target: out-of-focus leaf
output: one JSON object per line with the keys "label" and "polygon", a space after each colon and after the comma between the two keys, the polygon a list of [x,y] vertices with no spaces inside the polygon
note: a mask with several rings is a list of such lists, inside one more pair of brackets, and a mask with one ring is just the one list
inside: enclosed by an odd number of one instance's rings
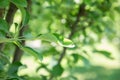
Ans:
{"label": "out-of-focus leaf", "polygon": [[0,30],[7,33],[8,31],[8,25],[6,21],[0,18]]}
{"label": "out-of-focus leaf", "polygon": [[8,6],[9,4],[9,0],[0,0],[0,8],[4,8]]}
{"label": "out-of-focus leaf", "polygon": [[25,0],[10,0],[11,2],[17,6],[26,7],[27,7],[27,1]]}
{"label": "out-of-focus leaf", "polygon": [[16,61],[18,62],[15,62],[11,64],[10,63],[9,69],[7,73],[7,80],[24,80],[22,78],[17,75],[18,69],[20,69],[20,68],[25,66],[21,64],[23,63]]}
{"label": "out-of-focus leaf", "polygon": [[41,80],[47,80],[47,76],[41,75]]}
{"label": "out-of-focus leaf", "polygon": [[113,57],[111,57],[111,53],[107,51],[101,50],[95,50],[92,52],[97,53],[99,53],[107,57],[108,58],[113,59]]}
{"label": "out-of-focus leaf", "polygon": [[63,41],[58,41],[58,44],[65,47],[71,48],[75,47],[74,43],[69,39],[64,38]]}
{"label": "out-of-focus leaf", "polygon": [[47,68],[47,65],[40,63],[41,64],[36,70],[37,73],[40,69],[44,68],[47,72],[51,72],[50,69]]}
{"label": "out-of-focus leaf", "polygon": [[72,54],[72,55],[74,58],[74,63],[78,62],[78,60],[80,60],[84,63],[85,67],[90,67],[90,63],[88,59],[85,57],[81,55],[77,54]]}
{"label": "out-of-focus leaf", "polygon": [[43,34],[38,37],[39,38],[42,40],[48,41],[51,42],[57,42],[58,40],[53,34],[49,33],[45,34]]}
{"label": "out-of-focus leaf", "polygon": [[118,6],[114,8],[116,11],[120,13],[120,6]]}
{"label": "out-of-focus leaf", "polygon": [[0,36],[0,43],[10,42],[14,42],[13,41],[12,39],[4,38]]}
{"label": "out-of-focus leaf", "polygon": [[10,63],[10,62],[7,56],[3,54],[5,53],[1,52],[0,53],[0,63],[2,63],[4,65],[8,63]]}
{"label": "out-of-focus leaf", "polygon": [[19,62],[14,62],[14,63],[10,65],[8,72],[8,75],[11,75],[16,76],[17,75],[17,71],[20,66],[21,66],[23,65]]}
{"label": "out-of-focus leaf", "polygon": [[74,63],[78,62],[78,60],[84,61],[82,62],[84,63],[86,67],[90,66],[90,64],[89,60],[85,57],[76,53],[74,53],[75,54],[72,54],[73,59],[74,57]]}
{"label": "out-of-focus leaf", "polygon": [[3,37],[4,39],[6,35],[5,32],[0,30],[0,39],[1,37],[0,41],[3,40]]}
{"label": "out-of-focus leaf", "polygon": [[31,48],[29,47],[22,47],[22,50],[30,54],[36,58],[36,59],[40,59],[42,62],[43,56]]}
{"label": "out-of-focus leaf", "polygon": [[69,39],[65,38],[62,36],[58,34],[54,33],[54,34],[58,40],[57,43],[62,46],[65,47],[71,48],[75,47],[74,43]]}
{"label": "out-of-focus leaf", "polygon": [[58,64],[54,66],[52,71],[52,75],[56,76],[60,76],[63,72],[65,70],[61,67],[62,66]]}
{"label": "out-of-focus leaf", "polygon": [[85,2],[87,5],[91,3],[91,1],[89,0],[85,0]]}
{"label": "out-of-focus leaf", "polygon": [[79,55],[77,54],[72,54],[72,55],[74,59],[74,63],[78,62],[79,58]]}
{"label": "out-of-focus leaf", "polygon": [[25,0],[11,0],[11,2],[13,2],[20,10],[22,14],[22,26],[26,25],[29,21],[30,16],[27,10],[26,11],[24,7],[27,7],[27,1]]}
{"label": "out-of-focus leaf", "polygon": [[29,21],[30,16],[27,10],[26,10],[22,7],[18,7],[20,10],[22,14],[22,25],[26,25]]}
{"label": "out-of-focus leaf", "polygon": [[30,29],[27,29],[24,33],[23,31],[23,35],[25,39],[31,39],[35,37],[33,36]]}
{"label": "out-of-focus leaf", "polygon": [[87,68],[90,64],[89,60],[83,56],[81,55],[79,55],[79,57],[84,63]]}

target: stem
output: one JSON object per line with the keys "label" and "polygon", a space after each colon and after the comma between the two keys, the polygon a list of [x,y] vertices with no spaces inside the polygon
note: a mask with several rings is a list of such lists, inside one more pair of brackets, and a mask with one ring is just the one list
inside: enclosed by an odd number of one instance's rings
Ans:
{"label": "stem", "polygon": [[[82,4],[80,6],[79,4],[78,14],[76,15],[76,19],[74,23],[72,24],[71,28],[71,32],[68,37],[70,40],[74,34],[79,21],[80,21],[80,17],[85,15],[85,6],[86,5]],[[58,64],[61,64],[61,62],[64,57],[66,53],[67,49],[68,48],[64,47],[62,52],[58,60]],[[55,76],[51,74],[50,78],[48,79],[51,80],[54,78],[54,77]]]}
{"label": "stem", "polygon": [[[23,54],[23,52],[17,45],[14,53],[14,55],[12,63],[20,61]],[[17,37],[19,37],[23,36],[23,32],[24,32],[27,27],[28,29],[28,25],[24,26],[25,27],[21,26],[22,27],[19,32],[19,36]],[[31,2],[31,0],[27,0],[28,5],[27,6],[26,10],[29,12],[30,12]],[[21,40],[21,45],[23,45],[24,47],[25,41],[26,40]],[[22,26],[22,21],[21,24]]]}
{"label": "stem", "polygon": [[5,18],[9,25],[10,27],[13,22],[14,16],[17,10],[17,8],[14,4],[10,3],[10,6],[8,12],[6,16],[6,18]]}
{"label": "stem", "polygon": [[62,52],[58,61],[58,64],[60,64],[62,60],[65,55],[67,49],[68,48],[64,47]]}
{"label": "stem", "polygon": [[[13,19],[15,14],[17,10],[17,8],[14,4],[10,3],[10,6],[6,15],[5,21],[6,20],[8,23],[10,27],[13,22]],[[6,9],[0,9],[0,18],[3,18],[4,16],[4,11],[2,11]],[[5,46],[4,43],[0,43],[0,50],[3,50],[4,46]]]}

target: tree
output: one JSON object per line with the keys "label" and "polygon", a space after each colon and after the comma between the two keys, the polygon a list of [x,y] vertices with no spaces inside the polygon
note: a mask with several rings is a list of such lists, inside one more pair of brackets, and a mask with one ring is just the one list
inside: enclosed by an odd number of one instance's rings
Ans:
{"label": "tree", "polygon": [[[90,0],[92,1],[86,0],[50,0],[52,1],[46,0],[32,0],[34,1],[28,0],[0,0],[0,70],[0,74],[2,74],[1,79],[10,80],[16,79],[21,80],[28,79],[28,77],[22,76],[18,76],[18,71],[20,67],[24,65],[21,62],[21,58],[26,55],[22,55],[24,54],[29,54],[37,59],[36,62],[40,63],[39,67],[35,70],[38,71],[44,68],[48,73],[50,75],[41,75],[41,80],[64,80],[61,76],[64,71],[69,68],[71,69],[76,66],[79,62],[80,60],[84,63],[85,67],[89,67],[91,66],[89,58],[89,53],[99,53],[107,57],[108,58],[113,59],[110,52],[108,51],[98,49],[95,47],[96,43],[100,43],[102,38],[105,37],[110,41],[112,41],[118,34],[116,27],[111,27],[115,24],[112,24],[114,20],[114,16],[113,15],[117,14],[116,11],[119,11],[119,5],[115,6],[112,4],[118,2],[114,0]],[[42,45],[38,48],[31,47],[26,45],[26,42],[31,41],[33,40],[40,40]],[[51,58],[57,63],[50,66],[49,61],[48,63],[44,63],[41,61],[47,57]],[[77,80],[77,78],[69,72],[69,77],[65,79],[70,79]],[[62,61],[62,60],[66,61],[67,64],[68,65],[64,66],[62,65],[66,63]],[[119,37],[116,37],[119,39],[120,35]],[[113,12],[115,13],[110,13]],[[89,49],[87,48],[90,47]]]}

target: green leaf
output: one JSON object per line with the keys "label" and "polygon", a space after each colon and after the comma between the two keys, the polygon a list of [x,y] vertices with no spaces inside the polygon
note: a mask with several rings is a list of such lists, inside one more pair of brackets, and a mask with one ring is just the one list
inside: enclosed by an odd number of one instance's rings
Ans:
{"label": "green leaf", "polygon": [[22,7],[18,7],[20,10],[22,14],[22,25],[26,25],[29,21],[30,16],[27,10],[26,10]]}
{"label": "green leaf", "polygon": [[114,8],[116,11],[120,13],[120,6],[118,6]]}
{"label": "green leaf", "polygon": [[36,59],[40,59],[42,62],[43,56],[31,48],[29,47],[22,47],[22,50],[30,54],[36,58]]}
{"label": "green leaf", "polygon": [[10,62],[7,56],[5,55],[4,54],[4,53],[0,51],[0,63],[3,63],[1,64],[6,65],[7,63],[11,63]]}
{"label": "green leaf", "polygon": [[113,59],[113,57],[111,57],[111,53],[107,51],[101,50],[95,50],[92,52],[97,53],[99,53],[107,57],[108,58]]}
{"label": "green leaf", "polygon": [[65,47],[71,48],[75,47],[74,43],[69,39],[65,38],[62,36],[58,34],[54,33],[54,34],[58,40],[57,43],[62,46]]}
{"label": "green leaf", "polygon": [[78,62],[79,59],[83,61],[86,67],[89,67],[90,63],[88,59],[81,55],[74,53],[75,54],[72,54],[73,59],[74,57],[74,63]]}
{"label": "green leaf", "polygon": [[55,34],[48,33],[47,34],[43,34],[38,37],[39,38],[42,40],[45,40],[46,41],[58,43],[60,46],[71,48],[75,47],[74,43],[70,40],[65,38],[62,36],[58,34],[54,33]]}
{"label": "green leaf", "polygon": [[37,37],[40,38],[42,40],[48,41],[51,42],[57,42],[58,40],[53,34],[49,33],[45,34],[43,34]]}
{"label": "green leaf", "polygon": [[4,20],[0,18],[0,31],[2,31],[6,33],[7,33],[9,28],[7,22]]}
{"label": "green leaf", "polygon": [[59,45],[64,46],[62,47],[74,48],[75,46],[73,42],[69,39],[64,38],[63,41],[58,41]]}
{"label": "green leaf", "polygon": [[9,4],[9,0],[0,0],[0,8],[4,8],[8,6]]}
{"label": "green leaf", "polygon": [[27,7],[27,1],[25,0],[11,0],[11,2],[17,6],[23,7]]}
{"label": "green leaf", "polygon": [[17,75],[17,71],[20,66],[21,66],[23,65],[19,62],[14,62],[14,63],[10,65],[8,72],[8,75],[15,76]]}
{"label": "green leaf", "polygon": [[4,40],[2,39],[5,38],[6,35],[5,32],[4,32],[0,30],[0,41]]}
{"label": "green leaf", "polygon": [[29,21],[30,16],[27,10],[26,11],[24,7],[27,7],[27,1],[25,0],[11,0],[11,2],[13,2],[20,10],[22,14],[22,26],[26,25]]}
{"label": "green leaf", "polygon": [[81,55],[79,55],[79,58],[84,62],[85,66],[85,67],[89,67],[90,65],[90,63],[88,59]]}
{"label": "green leaf", "polygon": [[8,25],[6,21],[0,18],[0,41],[4,40],[2,39],[6,37],[6,32],[7,34],[9,30],[8,29]]}
{"label": "green leaf", "polygon": [[64,69],[61,67],[62,66],[58,64],[54,66],[52,72],[53,75],[55,76],[59,76],[63,73]]}
{"label": "green leaf", "polygon": [[74,63],[78,62],[79,58],[79,55],[77,54],[72,54],[72,55],[74,59]]}

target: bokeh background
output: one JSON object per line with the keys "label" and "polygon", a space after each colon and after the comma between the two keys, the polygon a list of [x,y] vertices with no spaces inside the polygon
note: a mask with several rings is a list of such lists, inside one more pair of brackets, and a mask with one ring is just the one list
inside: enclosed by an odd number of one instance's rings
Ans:
{"label": "bokeh background", "polygon": [[[52,80],[120,80],[120,0],[32,0],[32,2],[29,14],[30,14],[30,20],[28,24],[28,27],[24,33],[24,37],[26,38],[25,43],[26,46],[28,46],[32,48],[38,52],[43,55],[43,60],[41,61],[36,60],[34,57],[29,54],[25,52],[24,53],[20,62],[24,65],[19,68],[17,74],[20,76],[24,77],[24,79],[29,80],[48,80],[51,74],[50,70],[52,71],[54,66],[58,63],[58,60],[60,56],[64,49],[64,47],[60,46],[57,44],[53,42],[48,42],[43,40],[37,39],[31,40],[30,38],[34,36],[36,36],[40,34],[52,33],[56,33],[68,38],[70,34],[74,27],[72,29],[71,27],[74,23],[78,25],[75,25],[75,31],[73,31],[73,34],[70,39],[72,40],[76,47],[72,48],[67,48],[65,53],[66,53],[64,57],[61,62],[62,69],[60,68],[56,69],[53,73],[62,71],[62,74],[54,77]],[[5,53],[10,53],[12,54],[7,54],[10,58],[12,61],[12,57],[14,50],[15,46],[10,43],[6,45]],[[20,23],[21,19],[21,13],[19,9],[15,15],[14,19],[14,23]],[[78,16],[77,15],[79,11],[79,7],[80,5],[84,5],[85,6],[85,10],[81,11],[80,14],[80,20],[76,23],[75,23]],[[15,32],[15,25],[13,24],[10,28],[10,32],[14,34]]]}

